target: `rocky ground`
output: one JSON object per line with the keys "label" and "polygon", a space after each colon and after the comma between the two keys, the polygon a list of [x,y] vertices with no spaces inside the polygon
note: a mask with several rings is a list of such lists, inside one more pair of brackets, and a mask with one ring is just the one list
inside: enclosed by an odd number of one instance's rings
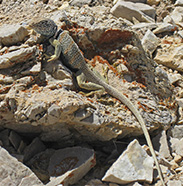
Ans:
{"label": "rocky ground", "polygon": [[83,93],[89,93],[79,88],[73,72],[64,66],[60,59],[48,63],[43,53],[52,54],[54,49],[47,41],[43,44],[38,42],[39,35],[29,29],[28,24],[33,18],[42,16],[52,19],[57,23],[58,27],[68,31],[80,48],[84,55],[87,62],[105,76],[109,83],[130,99],[139,110],[146,123],[164,176],[165,181],[168,186],[183,185],[183,78],[183,28],[183,1],[157,0],[85,0],[81,1],[75,0],[68,1],[60,0],[8,0],[10,1],[0,0],[0,146],[0,185],[46,185],[51,186],[55,185],[92,186],[120,186],[161,185],[155,166],[147,145],[140,125],[130,110],[116,99],[105,93],[99,97],[93,96],[86,97]]}

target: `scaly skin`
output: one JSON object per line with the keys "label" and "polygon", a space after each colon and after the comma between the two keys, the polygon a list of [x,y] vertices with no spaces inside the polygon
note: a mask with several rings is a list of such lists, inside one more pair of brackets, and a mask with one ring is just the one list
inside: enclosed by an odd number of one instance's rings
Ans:
{"label": "scaly skin", "polygon": [[[56,39],[52,36],[56,35],[56,25],[52,20],[46,19],[42,18],[44,19],[33,21],[31,25],[29,26],[32,28],[37,32],[48,39],[51,44],[55,47],[55,51],[54,55],[52,55],[48,61],[52,61],[59,58],[60,56],[62,57],[65,64],[73,69],[77,69],[78,70],[76,74],[77,76],[78,85],[82,88],[89,90],[94,90],[98,92],[103,92],[104,90],[110,94],[112,96],[118,99],[130,109],[135,116],[139,122],[141,126],[148,145],[155,162],[158,173],[163,186],[165,186],[165,181],[164,183],[163,177],[160,166],[157,159],[148,131],[145,124],[144,120],[139,112],[132,102],[125,96],[122,94],[116,89],[108,84],[91,69],[86,63],[84,58],[79,49],[79,48],[67,31],[63,31],[59,34],[58,39]],[[86,82],[87,79],[88,83],[84,83]]]}

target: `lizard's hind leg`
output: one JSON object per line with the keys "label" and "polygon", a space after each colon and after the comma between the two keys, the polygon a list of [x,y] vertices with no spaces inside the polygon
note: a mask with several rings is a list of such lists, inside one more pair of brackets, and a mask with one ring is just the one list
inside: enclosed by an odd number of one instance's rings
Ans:
{"label": "lizard's hind leg", "polygon": [[76,74],[76,79],[78,84],[80,88],[91,91],[92,92],[87,93],[83,93],[82,91],[82,95],[83,94],[86,96],[90,96],[95,95],[100,96],[103,92],[104,94],[105,90],[103,86],[96,84],[92,82],[88,82],[87,79],[87,78],[82,72],[78,71]]}

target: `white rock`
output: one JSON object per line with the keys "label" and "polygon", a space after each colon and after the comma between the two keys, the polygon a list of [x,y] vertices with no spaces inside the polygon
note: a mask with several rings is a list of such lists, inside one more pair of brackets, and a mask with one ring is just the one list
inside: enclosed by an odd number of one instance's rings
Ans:
{"label": "white rock", "polygon": [[175,5],[178,6],[183,6],[183,0],[176,0]]}
{"label": "white rock", "polygon": [[3,45],[12,45],[18,43],[16,42],[20,42],[28,35],[28,31],[22,26],[18,24],[13,24],[15,25],[4,25],[0,27],[0,41],[1,41]]}
{"label": "white rock", "polygon": [[12,157],[6,150],[1,147],[0,148],[0,173],[1,171],[0,178],[0,184],[1,186],[10,185],[17,185],[21,186],[25,185],[28,186],[32,186],[36,185],[39,186],[43,186],[43,184],[41,182],[30,169],[23,164],[19,162],[16,158]]}
{"label": "white rock", "polygon": [[85,175],[91,168],[95,166],[96,161],[95,158],[94,151],[90,149],[79,147],[68,147],[70,148],[61,149],[54,152],[50,159],[48,170],[50,177],[50,181],[47,185],[47,186],[51,186],[61,184],[65,183],[64,184],[64,185],[73,184],[75,183]]}
{"label": "white rock", "polygon": [[133,17],[135,17],[138,21],[143,22],[154,22],[154,19],[153,19],[141,11],[140,10],[138,5],[136,5],[136,3],[121,1],[123,0],[119,0],[112,8],[110,12],[115,16],[117,17],[121,17],[126,19],[130,21],[133,21]]}
{"label": "white rock", "polygon": [[117,160],[109,169],[106,173],[102,180],[116,183],[121,184],[125,184],[136,181],[143,181],[151,183],[152,181],[153,169],[153,165],[154,161],[152,157],[148,156],[146,152],[140,145],[137,140],[133,140],[128,146],[126,151],[123,152],[123,153]]}
{"label": "white rock", "polygon": [[183,11],[183,7],[176,7],[172,12],[171,14],[170,14],[172,18],[176,24],[179,24],[179,22],[183,22],[183,16],[182,18]]}
{"label": "white rock", "polygon": [[159,38],[155,36],[155,34],[149,30],[145,33],[145,34],[142,40],[142,45],[146,52],[147,51],[148,51],[152,54],[156,49],[160,42]]}
{"label": "white rock", "polygon": [[169,72],[168,77],[168,78],[170,82],[170,84],[173,84],[182,79],[182,78],[181,74],[170,74]]}
{"label": "white rock", "polygon": [[132,26],[132,29],[141,29],[145,28],[150,30],[156,28],[157,28],[157,24],[155,23],[149,23],[141,22],[143,23],[139,23]]}

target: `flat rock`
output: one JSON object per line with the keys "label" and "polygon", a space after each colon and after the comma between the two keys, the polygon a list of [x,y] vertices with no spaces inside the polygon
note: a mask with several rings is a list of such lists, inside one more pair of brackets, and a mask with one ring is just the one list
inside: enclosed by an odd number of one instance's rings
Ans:
{"label": "flat rock", "polygon": [[27,59],[27,61],[33,58],[34,56],[35,58],[35,54],[36,46],[32,46],[34,47],[22,48],[21,49],[14,51],[10,52],[0,56],[0,69],[8,68],[13,66],[18,63],[25,62]]}
{"label": "flat rock", "polygon": [[[122,1],[123,0],[119,0],[112,8],[110,12],[115,16],[117,17],[121,17],[126,19],[130,21],[133,21],[133,17],[139,21],[140,22],[153,22],[154,20],[150,17],[141,11],[142,10],[143,10],[142,6],[135,3]],[[146,9],[145,12],[148,12]]]}
{"label": "flat rock", "polygon": [[0,148],[0,172],[4,174],[0,174],[0,185],[19,185],[23,186],[26,183],[27,186],[41,186],[43,185],[41,182],[30,169],[21,163],[15,158],[10,155],[6,150],[1,147]]}
{"label": "flat rock", "polygon": [[140,145],[136,139],[129,144],[127,148],[111,167],[109,169],[106,173],[105,176],[101,179],[104,181],[112,182],[120,184],[126,184],[131,182],[140,181],[144,181],[150,183],[152,182],[153,176],[153,165],[154,161],[152,157],[148,156],[146,152]]}
{"label": "flat rock", "polygon": [[0,27],[0,40],[3,45],[9,45],[7,46],[15,44],[24,40],[24,39],[28,34],[28,33],[27,29],[22,26],[18,24],[15,24],[11,25],[4,25]]}
{"label": "flat rock", "polygon": [[50,177],[50,181],[47,185],[47,186],[51,186],[61,184],[66,185],[75,183],[85,175],[91,168],[95,166],[96,161],[95,158],[94,151],[90,149],[79,147],[72,147],[70,148],[61,149],[56,151],[55,151],[53,155],[51,156],[48,169]]}
{"label": "flat rock", "polygon": [[168,23],[163,23],[161,24],[154,30],[153,31],[154,34],[159,34],[165,32],[172,32],[176,30],[178,30],[178,26]]}

